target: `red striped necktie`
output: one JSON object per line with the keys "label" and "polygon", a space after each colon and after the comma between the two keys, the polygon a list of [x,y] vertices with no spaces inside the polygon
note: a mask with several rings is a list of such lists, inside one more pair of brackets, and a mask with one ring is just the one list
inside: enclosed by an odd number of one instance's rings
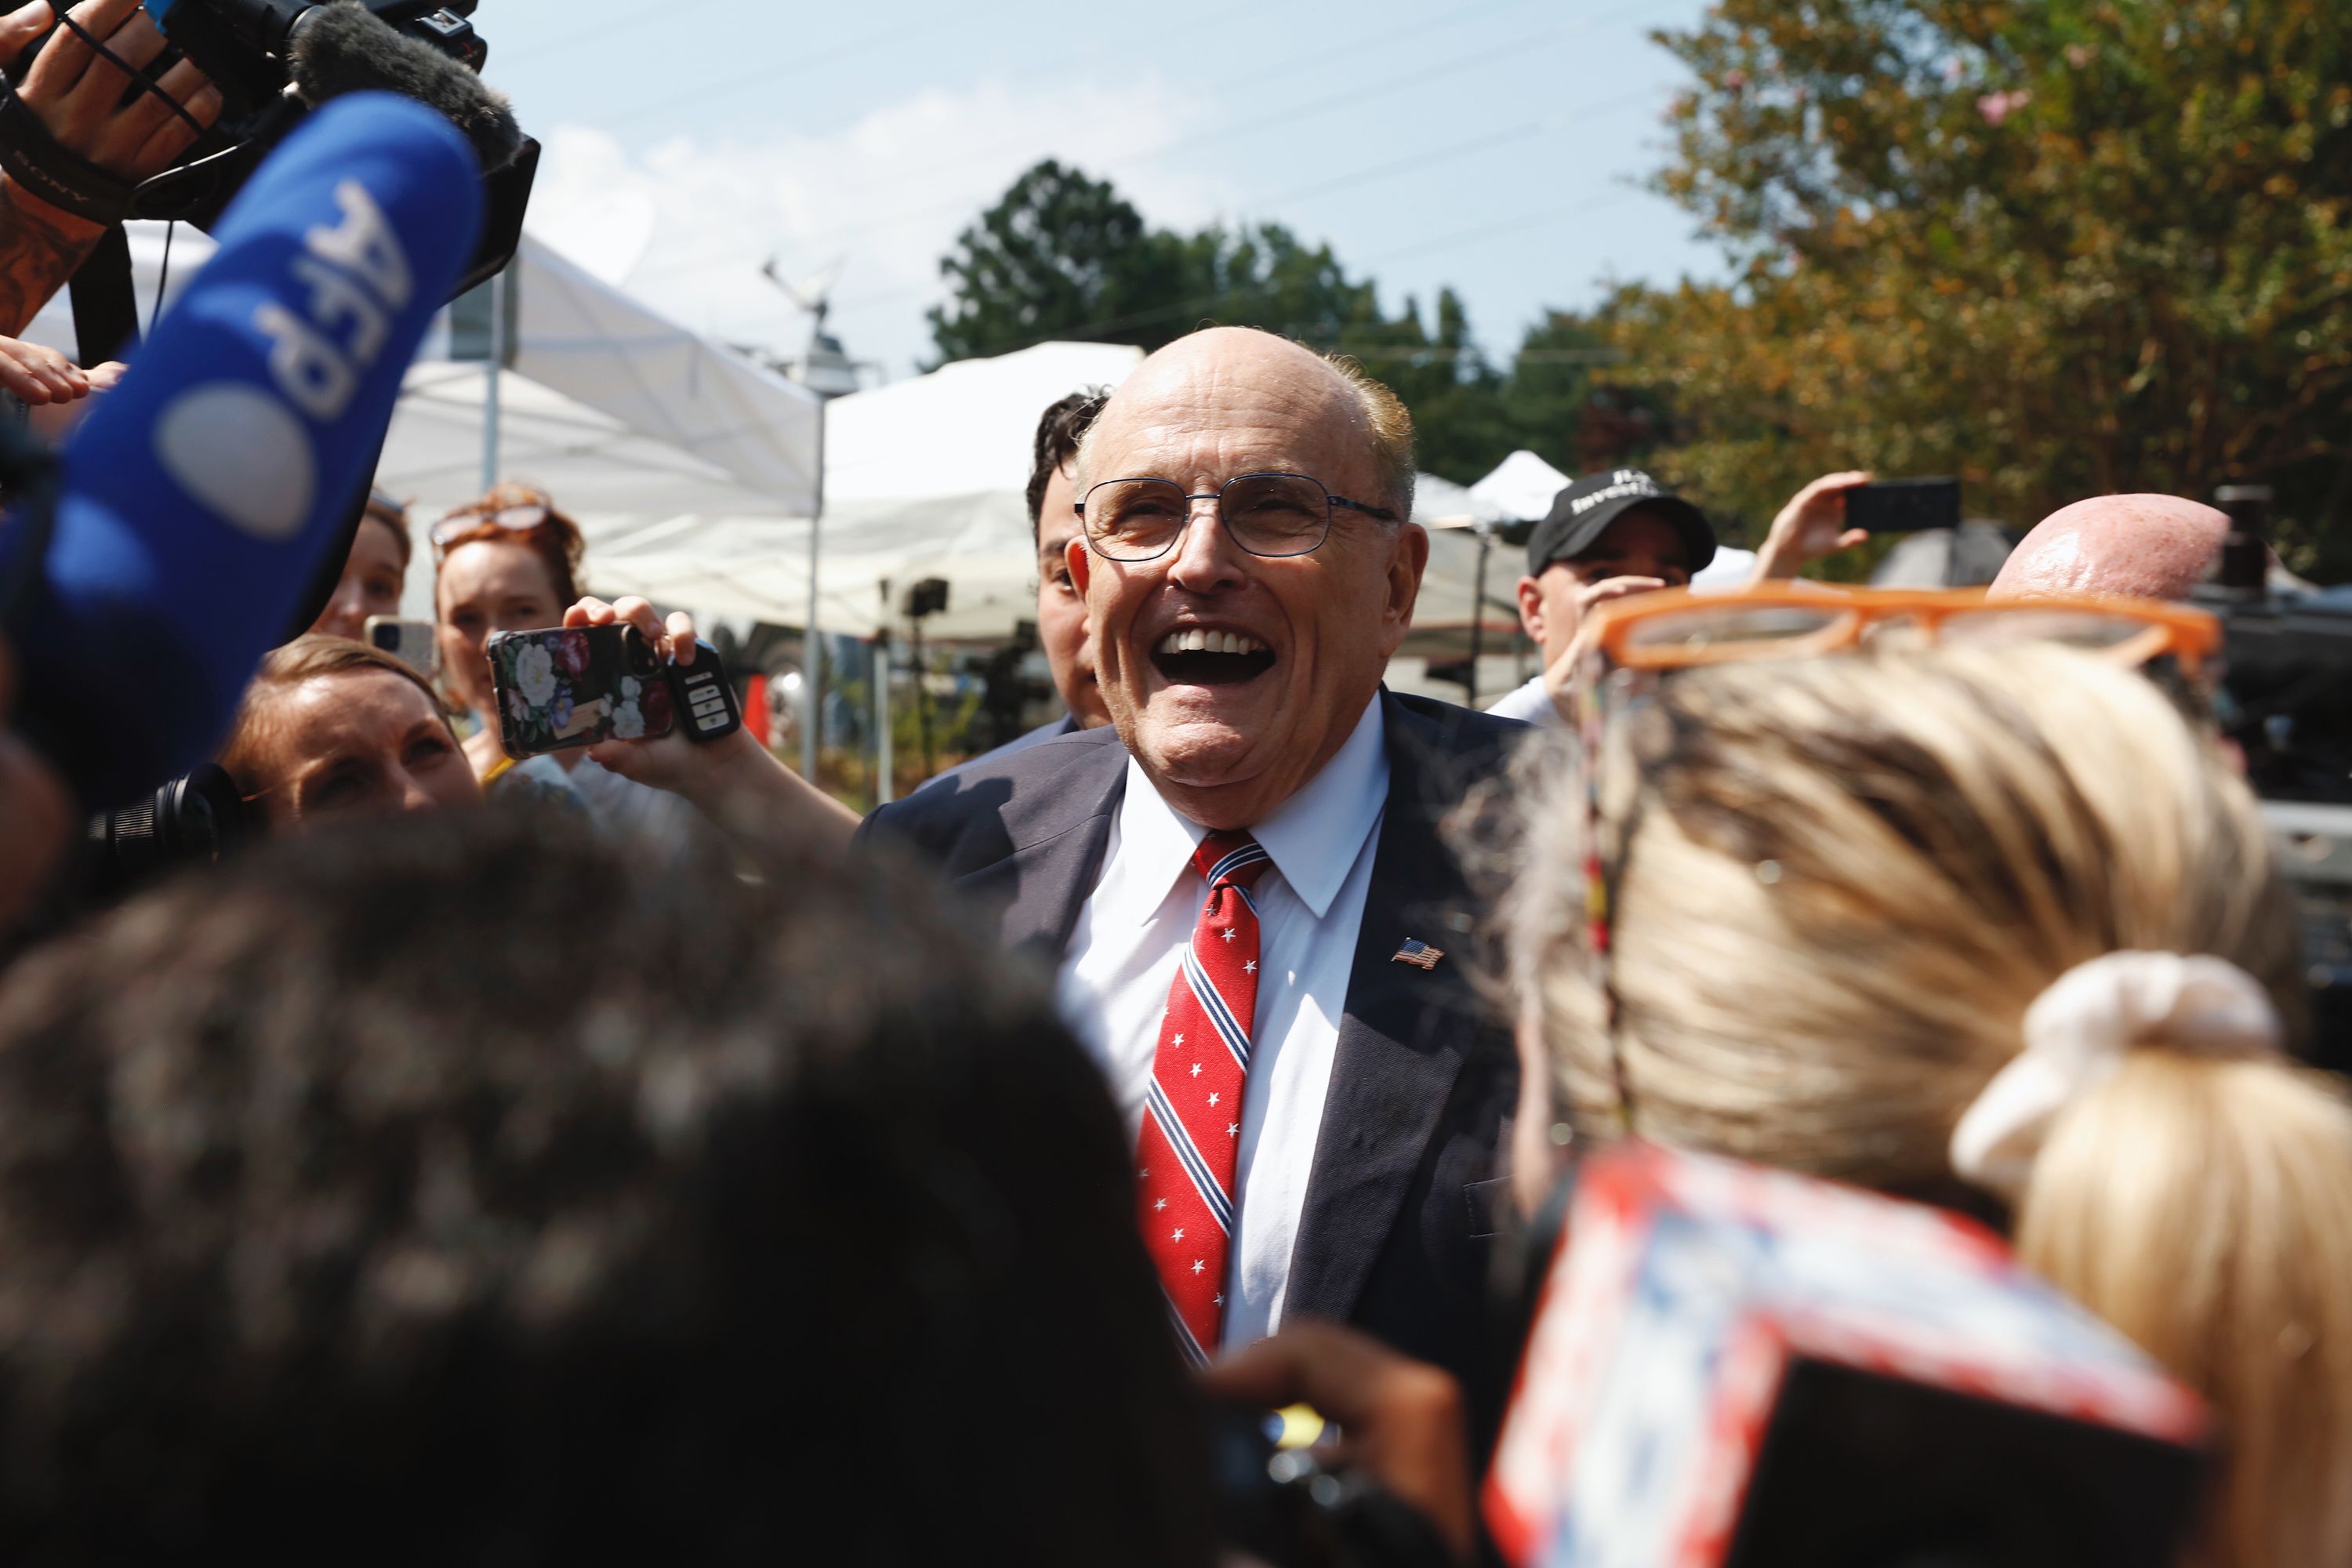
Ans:
{"label": "red striped necktie", "polygon": [[1224,1289],[1235,1201],[1235,1171],[1244,1092],[1251,1052],[1260,954],[1259,921],[1250,889],[1272,861],[1245,832],[1209,834],[1195,849],[1192,864],[1208,883],[1208,896],[1173,981],[1160,1033],[1139,1141],[1139,1169],[1143,1235],[1162,1282],[1183,1350],[1194,1363],[1203,1363],[1218,1347],[1225,1304]]}

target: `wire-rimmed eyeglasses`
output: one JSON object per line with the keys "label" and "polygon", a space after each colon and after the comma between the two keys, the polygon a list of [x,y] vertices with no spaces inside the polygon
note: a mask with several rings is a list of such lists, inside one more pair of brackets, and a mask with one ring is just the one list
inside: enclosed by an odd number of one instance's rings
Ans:
{"label": "wire-rimmed eyeglasses", "polygon": [[1211,500],[1226,534],[1245,552],[1266,558],[1296,557],[1315,552],[1328,537],[1335,510],[1348,510],[1390,522],[1398,521],[1395,511],[1333,494],[1318,480],[1300,473],[1264,472],[1237,475],[1212,492],[1190,493],[1174,481],[1153,478],[1112,479],[1095,483],[1074,506],[1089,547],[1106,559],[1126,563],[1150,562],[1171,550],[1189,524],[1193,502]]}

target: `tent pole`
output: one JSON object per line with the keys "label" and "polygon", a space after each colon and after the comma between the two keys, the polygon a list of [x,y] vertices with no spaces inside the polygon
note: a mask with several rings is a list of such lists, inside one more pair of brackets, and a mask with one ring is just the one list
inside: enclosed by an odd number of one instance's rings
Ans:
{"label": "tent pole", "polygon": [[879,619],[873,647],[874,702],[877,755],[875,802],[877,807],[895,799],[895,763],[890,689],[891,666],[890,632],[888,616],[889,584],[886,579],[879,586],[883,613]]}
{"label": "tent pole", "polygon": [[804,705],[801,773],[812,784],[817,783],[821,732],[824,655],[819,628],[819,551],[823,504],[824,405],[821,400],[818,405],[818,470],[816,479],[816,503],[810,520],[807,606],[804,631],[803,685]]}
{"label": "tent pole", "polygon": [[1479,686],[1479,667],[1484,643],[1483,632],[1488,557],[1493,538],[1487,527],[1482,524],[1477,529],[1479,549],[1475,572],[1467,686],[1468,706],[1475,709],[1478,706]]}
{"label": "tent pole", "polygon": [[505,296],[508,269],[502,269],[489,279],[491,318],[489,355],[488,363],[483,429],[482,489],[486,493],[498,483],[499,468],[500,375],[507,354]]}
{"label": "tent pole", "polygon": [[930,724],[930,708],[928,696],[927,669],[923,650],[922,616],[910,616],[910,638],[911,658],[915,674],[919,731],[923,774],[926,780],[934,775],[935,769]]}

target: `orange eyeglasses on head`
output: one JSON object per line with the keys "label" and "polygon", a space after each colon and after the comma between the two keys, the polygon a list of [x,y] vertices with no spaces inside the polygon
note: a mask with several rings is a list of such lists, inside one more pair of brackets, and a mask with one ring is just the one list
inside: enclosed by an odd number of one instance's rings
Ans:
{"label": "orange eyeglasses on head", "polygon": [[1587,825],[1583,849],[1588,955],[1605,1007],[1620,1121],[1630,1131],[1634,1106],[1617,1036],[1619,1005],[1610,967],[1615,905],[1627,851],[1636,833],[1645,792],[1638,778],[1610,791],[1617,810],[1604,809],[1601,758],[1608,725],[1640,704],[1638,689],[1676,671],[1742,661],[1838,654],[1868,647],[2052,644],[2072,647],[2134,668],[2165,663],[2193,688],[2208,689],[2223,637],[2218,617],[2201,610],[2163,602],[2086,595],[1988,604],[1983,591],[1882,590],[1772,585],[1727,595],[1674,588],[1607,603],[1595,609],[1578,692]]}

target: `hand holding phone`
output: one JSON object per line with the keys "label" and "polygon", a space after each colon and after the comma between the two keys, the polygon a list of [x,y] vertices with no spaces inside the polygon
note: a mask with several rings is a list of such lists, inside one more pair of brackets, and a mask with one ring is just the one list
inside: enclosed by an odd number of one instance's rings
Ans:
{"label": "hand holding phone", "polygon": [[539,629],[495,635],[486,645],[496,687],[503,750],[515,758],[611,740],[637,741],[667,735],[683,710],[688,738],[703,745],[725,738],[741,727],[741,709],[714,647],[696,638],[692,663],[683,666],[661,659],[635,627],[625,622],[600,626]]}
{"label": "hand holding phone", "polygon": [[1845,521],[1847,526],[1876,534],[1958,528],[1961,521],[1959,479],[1950,477],[1871,481],[1845,491]]}
{"label": "hand holding phone", "polygon": [[496,690],[503,750],[517,760],[565,748],[588,746],[609,739],[637,740],[667,734],[674,724],[674,694],[665,668],[633,626],[619,624],[595,627],[541,629],[496,634],[486,644]]}

